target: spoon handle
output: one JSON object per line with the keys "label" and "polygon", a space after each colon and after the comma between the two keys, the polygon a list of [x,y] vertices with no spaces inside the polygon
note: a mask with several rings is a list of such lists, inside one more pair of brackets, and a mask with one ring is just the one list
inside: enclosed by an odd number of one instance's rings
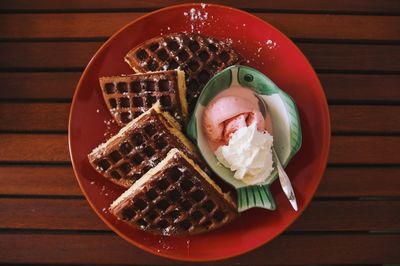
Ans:
{"label": "spoon handle", "polygon": [[273,156],[275,157],[277,166],[278,174],[282,189],[289,200],[294,210],[297,211],[298,209],[297,203],[294,191],[289,178],[288,177],[282,166],[274,148],[272,148]]}

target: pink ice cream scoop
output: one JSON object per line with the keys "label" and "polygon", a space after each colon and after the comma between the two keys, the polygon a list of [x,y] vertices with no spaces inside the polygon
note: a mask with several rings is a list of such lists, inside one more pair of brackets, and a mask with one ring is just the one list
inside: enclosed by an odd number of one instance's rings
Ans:
{"label": "pink ice cream scoop", "polygon": [[265,124],[263,116],[256,106],[251,102],[243,98],[235,96],[225,96],[217,99],[209,104],[206,109],[203,116],[203,124],[205,132],[209,140],[215,143],[220,143],[227,144],[232,134],[240,128],[248,126],[253,123],[257,123],[257,129],[262,132],[265,128]]}

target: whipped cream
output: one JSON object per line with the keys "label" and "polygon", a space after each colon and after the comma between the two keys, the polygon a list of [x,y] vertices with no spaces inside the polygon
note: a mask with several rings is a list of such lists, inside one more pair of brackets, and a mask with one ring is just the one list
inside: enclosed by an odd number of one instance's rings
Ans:
{"label": "whipped cream", "polygon": [[257,126],[255,122],[249,126],[240,128],[232,134],[228,144],[219,147],[215,152],[216,157],[221,163],[221,164],[235,172],[234,178],[240,180],[248,185],[253,185],[263,183],[270,175],[273,169],[272,149],[273,137],[266,131],[261,132],[257,130]]}

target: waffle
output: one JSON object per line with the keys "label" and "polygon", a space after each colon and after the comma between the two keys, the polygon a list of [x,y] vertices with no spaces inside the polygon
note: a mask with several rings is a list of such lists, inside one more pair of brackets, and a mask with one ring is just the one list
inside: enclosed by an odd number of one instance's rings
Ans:
{"label": "waffle", "polygon": [[241,62],[240,56],[231,48],[225,43],[212,38],[197,34],[175,33],[159,37],[153,38],[133,48],[125,57],[125,61],[137,72],[142,72],[175,69],[179,68],[185,72],[187,89],[186,93],[189,106],[189,111],[192,111],[199,95],[201,91],[210,78],[218,72],[231,65],[238,64]]}
{"label": "waffle", "polygon": [[177,123],[168,113],[160,111],[159,103],[157,102],[153,107],[129,123],[119,131],[119,133],[92,151],[88,156],[90,162],[94,168],[106,178],[119,185],[128,188],[138,179],[149,170],[158,164],[167,154],[173,148],[178,148],[187,153],[191,157],[196,158],[195,150],[191,142],[177,129]]}
{"label": "waffle", "polygon": [[209,178],[205,172],[182,152],[177,149],[172,149],[164,160],[142,177],[129,189],[110,205],[110,212],[119,218],[130,224],[143,230],[157,234],[168,235],[192,235],[216,229],[230,222],[238,215],[232,200],[227,194],[223,194],[220,188]]}
{"label": "waffle", "polygon": [[160,101],[161,110],[170,112],[180,123],[183,126],[188,116],[187,103],[185,95],[186,91],[184,72],[179,70],[172,70],[168,71],[164,71],[122,76],[102,77],[99,79],[103,94],[104,99],[112,115],[118,124],[122,126],[126,124],[146,111],[156,102]]}

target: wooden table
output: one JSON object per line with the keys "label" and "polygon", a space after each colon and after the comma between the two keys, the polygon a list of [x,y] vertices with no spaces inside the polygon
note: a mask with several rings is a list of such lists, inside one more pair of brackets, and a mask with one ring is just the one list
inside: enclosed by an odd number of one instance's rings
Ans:
{"label": "wooden table", "polygon": [[[314,200],[299,220],[277,239],[249,254],[217,263],[222,265],[353,264],[400,264],[400,72],[400,0],[310,0],[302,2],[294,0],[268,1],[217,1],[216,2],[245,9],[268,21],[292,38],[309,59],[318,73],[329,102],[332,121],[332,143],[328,167]],[[182,1],[130,1],[126,0],[104,1],[5,0],[0,2],[0,192],[0,264],[56,264],[93,265],[106,264],[159,265],[179,263],[154,256],[133,247],[109,230],[93,212],[82,195],[72,173],[67,144],[67,125],[71,98],[79,76],[91,57],[108,36],[125,24],[151,10]]]}

